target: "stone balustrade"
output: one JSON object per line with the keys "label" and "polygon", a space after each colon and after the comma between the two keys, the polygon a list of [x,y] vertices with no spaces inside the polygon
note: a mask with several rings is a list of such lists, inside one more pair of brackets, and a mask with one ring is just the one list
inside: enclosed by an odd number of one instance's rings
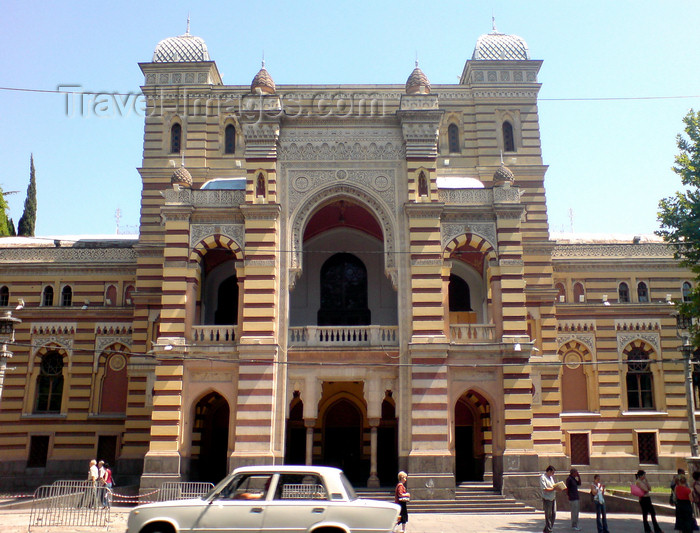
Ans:
{"label": "stone balustrade", "polygon": [[192,339],[195,344],[218,344],[235,343],[238,336],[238,326],[234,325],[198,325],[196,326],[192,326]]}
{"label": "stone balustrade", "polygon": [[289,328],[289,345],[299,347],[323,347],[382,346],[398,346],[398,326],[306,326]]}
{"label": "stone balustrade", "polygon": [[495,326],[491,324],[454,324],[450,326],[450,338],[453,343],[460,344],[465,344],[483,342],[495,342]]}

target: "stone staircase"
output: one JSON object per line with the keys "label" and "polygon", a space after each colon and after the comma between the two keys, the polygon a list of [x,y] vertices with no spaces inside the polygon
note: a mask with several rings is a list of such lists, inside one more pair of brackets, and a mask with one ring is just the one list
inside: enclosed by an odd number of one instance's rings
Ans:
{"label": "stone staircase", "polygon": [[[456,513],[503,514],[532,513],[536,510],[516,500],[502,495],[493,489],[491,482],[465,482],[456,487],[455,500],[412,500],[408,505],[409,514],[414,513]],[[358,497],[393,502],[394,498],[393,488],[381,488],[377,489],[355,488]]]}

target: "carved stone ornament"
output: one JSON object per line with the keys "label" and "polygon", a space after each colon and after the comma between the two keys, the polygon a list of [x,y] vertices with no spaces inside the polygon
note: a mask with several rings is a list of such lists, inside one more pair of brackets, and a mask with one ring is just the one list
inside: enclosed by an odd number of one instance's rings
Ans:
{"label": "carved stone ornament", "polygon": [[380,127],[367,128],[364,122],[361,127],[345,126],[339,123],[337,127],[329,128],[327,124],[311,127],[284,128],[280,136],[279,160],[288,161],[316,161],[363,160],[374,161],[389,160],[394,161],[404,159],[403,140],[400,129],[396,126],[391,126],[384,124]]}
{"label": "carved stone ornament", "polygon": [[660,338],[658,333],[645,333],[633,332],[626,333],[617,332],[617,344],[619,357],[622,358],[624,349],[632,342],[636,340],[641,340],[653,347],[658,355],[660,351]]}
{"label": "carved stone ornament", "polygon": [[235,241],[242,250],[245,248],[245,226],[242,224],[190,224],[190,238],[189,243],[191,248],[195,246],[205,238],[211,235],[217,234],[225,236]]}
{"label": "carved stone ornament", "polygon": [[[385,269],[393,268],[395,264],[394,250],[395,242],[395,220],[387,206],[373,195],[350,183],[343,182],[340,184],[325,188],[307,197],[297,210],[292,214],[291,235],[292,240],[291,247],[290,270],[300,270],[302,266],[303,230],[308,220],[318,206],[323,204],[330,198],[341,196],[348,196],[356,200],[374,214],[382,229],[384,243]],[[290,272],[290,285],[293,281],[294,275]]]}
{"label": "carved stone ornament", "polygon": [[239,205],[245,203],[245,191],[241,190],[203,190],[181,189],[177,190],[169,189],[165,189],[165,199],[166,205],[173,205],[178,204],[196,207],[234,207]]}
{"label": "carved stone ornament", "polygon": [[475,189],[438,189],[438,195],[439,201],[449,205],[490,206],[493,204],[493,189]]}
{"label": "carved stone ornament", "polygon": [[[6,248],[0,250],[0,263],[41,263],[45,264],[68,263],[93,264],[105,263],[109,264],[118,263],[136,263],[136,252],[132,247],[98,248],[75,248],[71,247],[51,248],[46,248]],[[137,244],[138,239],[134,239],[133,244]]]}
{"label": "carved stone ornament", "polygon": [[671,246],[664,243],[634,244],[619,243],[617,244],[557,244],[554,249],[552,254],[552,258],[588,257],[618,257],[622,258],[633,257],[638,257],[673,258],[673,250]]}
{"label": "carved stone ornament", "polygon": [[461,223],[443,223],[441,227],[441,243],[443,248],[456,237],[466,234],[472,234],[480,236],[488,242],[494,250],[498,250],[497,242],[496,229],[495,223],[475,223],[467,221]]}
{"label": "carved stone ornament", "polygon": [[190,378],[192,382],[217,383],[229,383],[234,381],[234,374],[230,372],[197,371],[190,374]]}
{"label": "carved stone ornament", "polygon": [[558,334],[556,338],[557,346],[560,348],[569,342],[573,340],[577,341],[584,345],[592,355],[595,354],[595,333],[589,333],[577,332],[575,333]]}
{"label": "carved stone ornament", "polygon": [[124,345],[130,350],[132,340],[132,336],[104,335],[98,335],[95,339],[95,349],[93,363],[93,372],[96,372],[98,368],[99,358],[106,348],[117,343]]}
{"label": "carved stone ornament", "polygon": [[377,170],[335,169],[323,169],[311,170],[291,169],[283,172],[284,176],[283,181],[289,182],[288,199],[288,205],[291,212],[295,211],[300,204],[310,194],[340,182],[348,182],[361,188],[369,193],[377,196],[394,212],[396,208],[396,170],[392,168],[386,168]]}

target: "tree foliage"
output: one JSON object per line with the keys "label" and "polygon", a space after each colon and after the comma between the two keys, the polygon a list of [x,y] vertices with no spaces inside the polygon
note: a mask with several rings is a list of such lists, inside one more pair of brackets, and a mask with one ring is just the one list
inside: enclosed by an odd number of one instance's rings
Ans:
{"label": "tree foliage", "polygon": [[5,198],[1,187],[0,190],[0,237],[5,236],[9,236],[13,234],[14,230],[14,225],[11,230],[10,225],[11,223],[7,216],[8,205]]}
{"label": "tree foliage", "polygon": [[677,135],[677,143],[680,153],[676,156],[673,171],[681,177],[681,181],[685,189],[677,192],[673,196],[660,200],[658,218],[662,228],[656,232],[675,247],[675,257],[679,260],[681,265],[691,270],[695,275],[695,285],[685,301],[677,303],[677,308],[680,314],[695,319],[690,328],[693,345],[700,346],[700,329],[697,323],[700,316],[700,113],[691,109],[684,119],[684,134]]}
{"label": "tree foliage", "polygon": [[23,213],[18,223],[17,234],[21,236],[35,236],[35,228],[37,205],[36,191],[35,170],[32,153],[30,157],[30,179],[27,191],[27,195],[25,200]]}

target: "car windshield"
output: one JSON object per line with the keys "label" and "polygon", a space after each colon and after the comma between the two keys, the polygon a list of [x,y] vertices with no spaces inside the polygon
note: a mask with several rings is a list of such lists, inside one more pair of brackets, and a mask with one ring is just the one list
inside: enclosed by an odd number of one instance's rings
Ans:
{"label": "car windshield", "polygon": [[345,489],[349,500],[356,500],[357,496],[354,490],[354,489],[349,481],[346,477],[344,473],[341,472],[340,476],[341,478],[342,483]]}

